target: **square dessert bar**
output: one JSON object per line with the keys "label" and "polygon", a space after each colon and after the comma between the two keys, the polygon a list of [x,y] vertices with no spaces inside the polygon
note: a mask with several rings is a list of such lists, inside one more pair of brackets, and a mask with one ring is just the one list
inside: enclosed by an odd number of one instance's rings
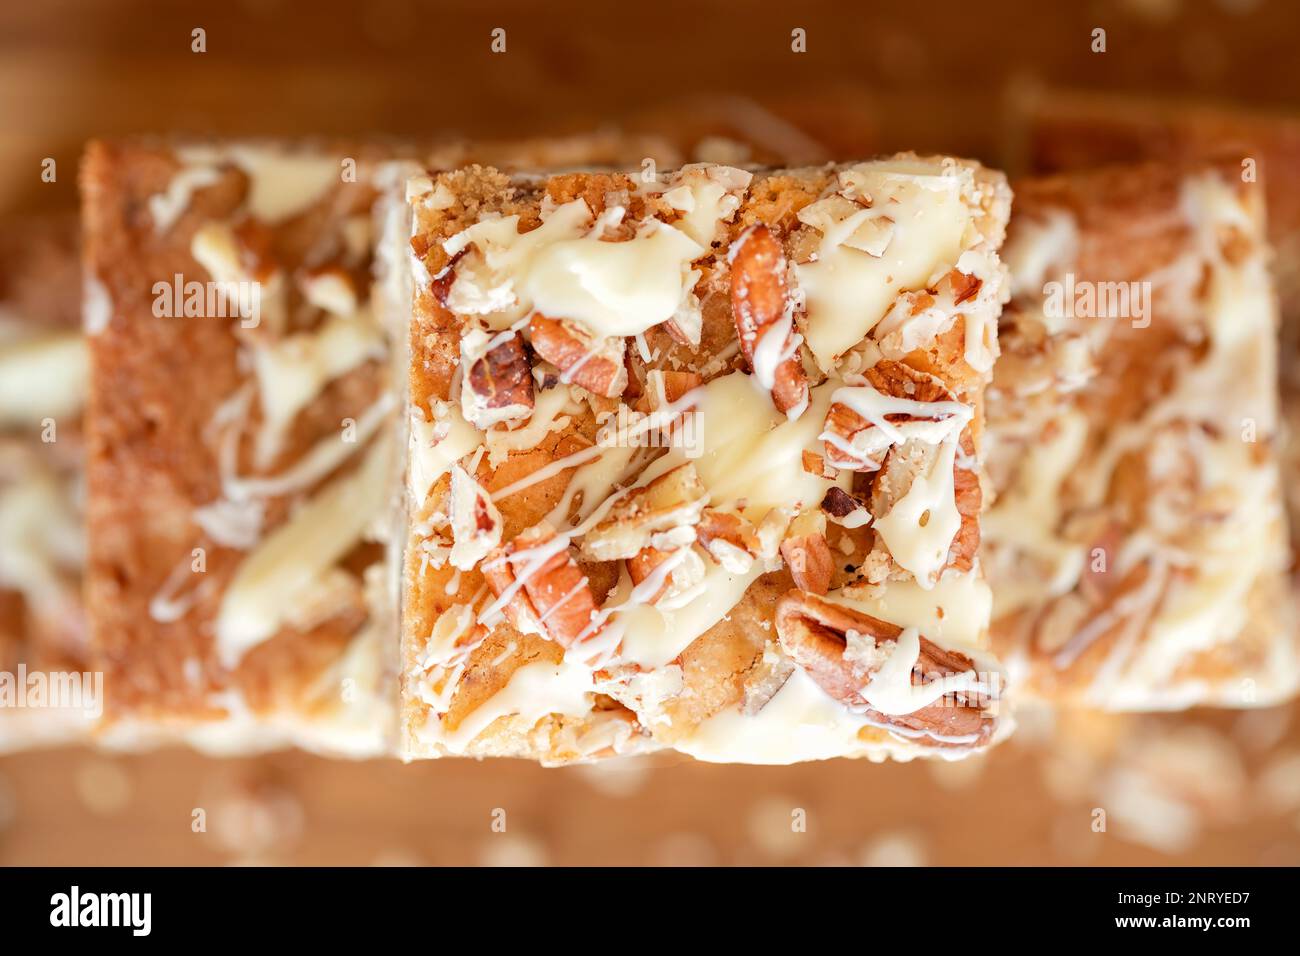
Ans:
{"label": "square dessert bar", "polygon": [[88,356],[79,331],[80,270],[75,218],[56,216],[0,223],[0,751],[73,739],[90,731],[97,707],[95,680],[87,669],[86,632],[80,597],[83,544],[80,507],[82,437],[81,416]]}
{"label": "square dessert bar", "polygon": [[1284,579],[1287,555],[1277,459],[1276,303],[1268,268],[1263,186],[1245,181],[1235,157],[1221,162],[1152,163],[1020,181],[1015,185],[1016,207],[1004,256],[1012,275],[1013,297],[999,324],[1002,353],[989,394],[988,465],[997,501],[985,519],[985,559],[995,599],[994,646],[1008,663],[1019,692],[1057,702],[1127,710],[1266,704],[1294,692],[1299,672]]}
{"label": "square dessert bar", "polygon": [[1007,289],[998,255],[1011,202],[1003,176],[962,160],[901,155],[884,161],[762,172],[704,163],[664,172],[511,175],[483,165],[412,178],[414,296],[411,336],[406,564],[403,590],[401,752],[404,757],[518,756],[556,763],[668,748],[711,761],[778,763],[842,756],[962,756],[987,746],[1007,725],[998,712],[1002,675],[986,644],[991,601],[978,564],[984,391],[997,353],[996,322]]}
{"label": "square dessert bar", "polygon": [[387,748],[392,724],[386,648],[394,627],[393,579],[386,549],[397,521],[393,498],[396,457],[390,345],[371,286],[382,158],[342,149],[243,144],[183,146],[94,143],[82,168],[86,314],[91,383],[87,413],[88,557],[86,596],[95,659],[106,675],[104,738],[121,745],[179,738],[214,750],[295,744],[359,756]]}

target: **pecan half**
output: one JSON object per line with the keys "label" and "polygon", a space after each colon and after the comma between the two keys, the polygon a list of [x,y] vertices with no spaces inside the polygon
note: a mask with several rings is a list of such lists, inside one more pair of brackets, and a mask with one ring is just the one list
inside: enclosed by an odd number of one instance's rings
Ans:
{"label": "pecan half", "polygon": [[462,386],[461,403],[464,417],[482,431],[499,423],[524,421],[531,416],[535,400],[532,372],[521,336],[517,333],[493,336],[478,328],[467,331],[461,338]]}
{"label": "pecan half", "polygon": [[597,338],[577,323],[561,319],[553,319],[536,312],[531,318],[529,327],[531,343],[536,352],[559,369],[562,381],[579,385],[598,395],[611,398],[620,396],[628,386],[628,375],[625,365],[626,343],[622,338]]}
{"label": "pecan half", "polygon": [[489,555],[484,567],[485,575],[494,594],[500,599],[512,586],[516,589],[503,610],[507,618],[519,631],[540,634],[567,648],[577,643],[580,637],[593,638],[599,629],[591,627],[596,610],[596,602],[587,577],[578,566],[568,546],[553,551],[545,547],[556,538],[554,530],[544,523],[523,532],[509,544]]}
{"label": "pecan half", "polygon": [[777,411],[796,416],[807,406],[809,386],[800,355],[786,283],[786,259],[780,243],[765,224],[758,224],[745,231],[731,249],[731,306],[742,352],[761,385],[770,390]]}
{"label": "pecan half", "polygon": [[801,590],[823,595],[829,590],[833,571],[833,561],[826,537],[826,517],[821,511],[810,511],[800,515],[791,525],[789,532],[780,547],[780,555],[786,563],[797,587]]}
{"label": "pecan half", "polygon": [[[911,713],[888,715],[872,709],[861,693],[888,655],[881,653],[873,655],[848,654],[850,637],[873,641],[878,652],[885,642],[897,641],[903,629],[866,614],[795,589],[784,595],[777,603],[775,622],[782,647],[821,689],[835,699],[872,720],[897,729],[905,736],[931,736],[936,746],[980,746],[990,738],[994,725],[981,703],[962,694],[951,694]],[[911,684],[918,687],[928,679],[940,678],[975,670],[974,662],[965,655],[944,649],[921,636],[919,657],[912,673]]]}
{"label": "pecan half", "polygon": [[582,553],[591,559],[602,561],[633,557],[645,548],[668,550],[692,544],[696,538],[695,526],[699,520],[706,500],[706,490],[693,464],[687,463],[669,471],[619,499],[606,516],[583,536]]}

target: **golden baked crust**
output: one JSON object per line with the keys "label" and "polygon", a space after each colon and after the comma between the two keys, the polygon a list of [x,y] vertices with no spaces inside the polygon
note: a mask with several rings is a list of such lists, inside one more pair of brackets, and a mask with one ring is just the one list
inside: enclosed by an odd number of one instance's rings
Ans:
{"label": "golden baked crust", "polygon": [[990,472],[998,501],[986,519],[986,562],[995,595],[994,645],[1026,671],[1021,691],[1051,701],[1133,710],[1262,704],[1293,692],[1298,674],[1283,577],[1286,554],[1277,465],[1276,304],[1268,274],[1261,185],[1242,181],[1237,161],[1115,167],[1020,182],[1005,257],[1012,271],[1013,298],[999,325],[1003,351],[989,395]]}
{"label": "golden baked crust", "polygon": [[[706,759],[774,762],[844,755],[960,754],[981,747],[994,736],[993,707],[970,686],[952,688],[949,706],[977,714],[974,733],[951,735],[836,699],[826,688],[840,670],[864,687],[880,665],[845,657],[847,629],[878,621],[882,660],[901,630],[877,620],[906,591],[949,603],[945,642],[962,651],[940,674],[988,674],[977,562],[981,396],[996,350],[993,326],[1003,298],[997,258],[1010,198],[1001,177],[960,161],[900,156],[891,161],[765,172],[699,163],[675,172],[512,175],[475,165],[413,180],[415,304],[411,331],[409,521],[403,612],[403,756],[510,755],[557,762],[670,746]],[[853,509],[883,519],[924,474],[948,485],[953,524],[938,556],[897,551],[907,528],[884,533],[845,519]],[[855,388],[884,401],[910,400],[934,412],[888,408],[889,421],[932,436],[879,449],[883,463],[824,462],[833,447],[856,455],[874,426],[851,417]],[[849,330],[838,325],[838,279],[823,266],[862,276],[877,305],[863,303]],[[665,452],[616,431],[657,409],[677,444]],[[933,241],[910,214],[931,201],[954,220]],[[901,222],[896,275],[869,272],[891,244],[895,219]],[[681,450],[693,414],[701,417],[703,449],[698,459]],[[843,610],[827,617],[804,606],[827,590]],[[823,667],[796,664],[814,646],[833,651]],[[817,740],[803,740],[789,709],[801,710]],[[824,435],[833,406],[845,434]],[[947,479],[936,455],[954,454]]]}

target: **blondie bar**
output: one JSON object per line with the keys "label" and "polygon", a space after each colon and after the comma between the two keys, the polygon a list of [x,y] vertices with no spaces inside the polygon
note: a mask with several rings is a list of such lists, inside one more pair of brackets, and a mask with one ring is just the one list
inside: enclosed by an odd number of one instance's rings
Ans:
{"label": "blondie bar", "polygon": [[1244,180],[1238,160],[1152,163],[1020,181],[1005,255],[1014,295],[999,325],[1003,351],[989,395],[989,468],[997,500],[985,520],[985,559],[995,598],[994,645],[1007,662],[1019,692],[1056,702],[1125,710],[1265,704],[1292,693],[1300,676],[1286,594],[1285,518],[1279,491],[1276,356],[1277,306],[1269,273],[1262,185]]}
{"label": "blondie bar", "polygon": [[772,172],[701,163],[672,171],[515,176],[482,165],[412,178],[414,307],[411,334],[406,554],[403,605],[401,752],[404,757],[523,756],[551,764],[667,747],[712,761],[775,763],[840,756],[965,756],[1001,734],[1001,673],[987,646],[990,599],[978,565],[984,391],[997,353],[996,321],[1006,290],[998,255],[1011,199],[1003,177],[966,161],[901,155],[888,160]]}
{"label": "blondie bar", "polygon": [[1113,162],[1155,160],[1182,163],[1195,158],[1234,157],[1243,176],[1257,180],[1266,192],[1267,234],[1275,252],[1271,267],[1277,287],[1281,313],[1281,347],[1279,358],[1284,433],[1282,447],[1284,488],[1289,506],[1292,553],[1300,553],[1300,195],[1293,172],[1300,164],[1300,116],[1156,99],[1066,91],[1042,91],[1036,95],[1018,98],[1013,112],[1014,140],[1018,145],[1017,165],[1035,173],[1050,173],[1092,167]]}

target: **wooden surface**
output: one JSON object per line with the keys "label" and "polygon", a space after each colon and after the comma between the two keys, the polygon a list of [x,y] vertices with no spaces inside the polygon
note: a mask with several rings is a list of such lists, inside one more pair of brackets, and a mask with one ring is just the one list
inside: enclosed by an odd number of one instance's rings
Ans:
{"label": "wooden surface", "polygon": [[[118,758],[75,749],[0,759],[0,864],[201,864],[205,863],[398,864],[944,864],[957,865],[1128,864],[1300,865],[1300,721],[1289,711],[1083,723],[1048,735],[1037,727],[987,757],[956,764],[875,765],[845,761],[777,768],[712,766],[676,757],[649,757],[619,765],[547,769],[517,762],[347,763],[292,752],[240,760],[211,760],[180,751]],[[194,832],[195,810],[203,810],[204,832]]]}
{"label": "wooden surface", "polygon": [[[664,106],[704,94],[740,96],[802,126],[835,154],[904,148],[952,150],[997,162],[1005,153],[1004,102],[1035,83],[1188,96],[1208,101],[1300,110],[1300,70],[1292,49],[1300,14],[1287,0],[1111,0],[1071,3],[753,2],[563,3],[379,0],[364,3],[227,0],[223,3],[42,1],[0,7],[0,215],[74,207],[76,161],[87,137],[130,133],[496,135],[566,131],[675,111]],[[787,768],[716,767],[656,757],[623,768],[546,770],[516,763],[350,764],[295,753],[221,762],[178,751],[117,758],[74,749],[0,758],[0,863],[711,863],[1300,863],[1300,722],[1290,712],[1071,722],[1067,730],[1034,727],[996,754],[967,764],[887,766],[842,762]],[[1093,27],[1107,29],[1107,53],[1089,51]],[[506,29],[506,53],[490,53],[491,29]],[[191,29],[206,30],[207,53],[191,52]],[[39,179],[44,157],[58,161],[56,183]],[[790,51],[794,28],[807,31],[807,53]]]}

